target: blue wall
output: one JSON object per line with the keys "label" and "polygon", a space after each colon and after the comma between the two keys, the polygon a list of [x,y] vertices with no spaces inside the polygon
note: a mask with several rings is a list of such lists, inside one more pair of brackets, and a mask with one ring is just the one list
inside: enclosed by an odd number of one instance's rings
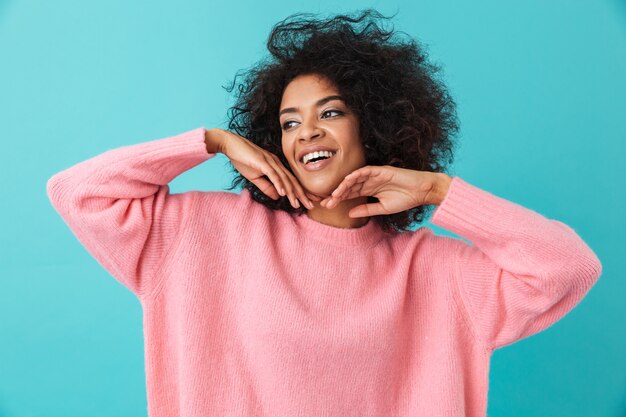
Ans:
{"label": "blue wall", "polygon": [[[496,351],[492,359],[488,416],[564,416],[626,417],[626,309],[624,299],[626,280],[618,268],[624,254],[626,103],[626,1],[462,1],[310,2],[119,1],[0,1],[0,178],[3,194],[0,204],[2,219],[0,271],[0,416],[146,416],[141,306],[134,296],[117,282],[85,251],[50,205],[45,192],[46,180],[54,173],[111,148],[168,136],[200,126],[225,128],[226,110],[232,99],[222,87],[231,81],[237,70],[247,68],[263,56],[266,37],[273,24],[295,12],[348,12],[371,5],[388,16],[398,10],[394,25],[428,45],[431,58],[444,66],[444,77],[458,105],[461,143],[453,173],[480,187],[572,226],[598,255],[603,264],[603,276],[574,311],[543,332]],[[219,190],[230,183],[224,155],[181,175],[171,183],[174,193],[192,189]],[[439,235],[447,232],[429,224]]]}

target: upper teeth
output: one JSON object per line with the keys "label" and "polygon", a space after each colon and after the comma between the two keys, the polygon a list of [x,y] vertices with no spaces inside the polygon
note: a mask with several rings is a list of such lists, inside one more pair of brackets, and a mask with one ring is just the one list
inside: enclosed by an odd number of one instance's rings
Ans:
{"label": "upper teeth", "polygon": [[336,152],[326,151],[322,151],[318,152],[314,152],[306,154],[304,156],[302,159],[303,163],[305,164],[310,160],[321,156],[325,156],[329,158],[333,156]]}

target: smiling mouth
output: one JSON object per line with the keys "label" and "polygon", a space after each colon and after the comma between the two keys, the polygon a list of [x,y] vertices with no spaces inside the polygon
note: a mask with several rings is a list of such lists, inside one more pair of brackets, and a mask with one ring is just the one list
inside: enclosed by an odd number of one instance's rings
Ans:
{"label": "smiling mouth", "polygon": [[307,155],[303,156],[303,158],[299,160],[302,164],[307,165],[310,163],[314,163],[320,161],[320,160],[329,159],[335,156],[337,152],[338,151],[327,151],[326,152],[332,154],[329,156],[323,155],[317,156],[319,157],[309,158],[306,162],[305,164],[304,160],[306,159]]}
{"label": "smiling mouth", "polygon": [[304,162],[300,161],[303,166],[304,170],[311,172],[320,170],[324,168],[329,165],[333,161],[337,154],[337,150],[329,157],[320,157],[314,158],[310,160],[305,164]]}

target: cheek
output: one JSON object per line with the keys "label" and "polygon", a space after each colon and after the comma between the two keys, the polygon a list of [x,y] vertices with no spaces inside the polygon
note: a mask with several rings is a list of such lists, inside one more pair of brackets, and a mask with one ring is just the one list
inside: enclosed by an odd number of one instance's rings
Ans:
{"label": "cheek", "polygon": [[294,170],[296,162],[293,156],[293,150],[289,149],[284,149],[282,150],[284,159],[286,162],[288,167],[292,170]]}
{"label": "cheek", "polygon": [[351,172],[364,166],[365,166],[365,155],[358,151],[353,151],[346,157],[345,164],[342,168],[346,173],[346,175]]}
{"label": "cheek", "polygon": [[363,146],[359,140],[358,142],[354,144],[352,149],[354,149],[355,160],[358,160],[360,164],[364,164],[366,158],[365,154],[365,150]]}

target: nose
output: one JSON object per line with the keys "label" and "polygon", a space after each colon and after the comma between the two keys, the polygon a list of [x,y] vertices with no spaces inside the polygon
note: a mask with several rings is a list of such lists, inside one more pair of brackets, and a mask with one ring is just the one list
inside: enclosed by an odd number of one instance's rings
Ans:
{"label": "nose", "polygon": [[315,139],[323,134],[322,130],[318,128],[316,121],[314,117],[311,117],[304,120],[299,130],[299,141],[309,141]]}

